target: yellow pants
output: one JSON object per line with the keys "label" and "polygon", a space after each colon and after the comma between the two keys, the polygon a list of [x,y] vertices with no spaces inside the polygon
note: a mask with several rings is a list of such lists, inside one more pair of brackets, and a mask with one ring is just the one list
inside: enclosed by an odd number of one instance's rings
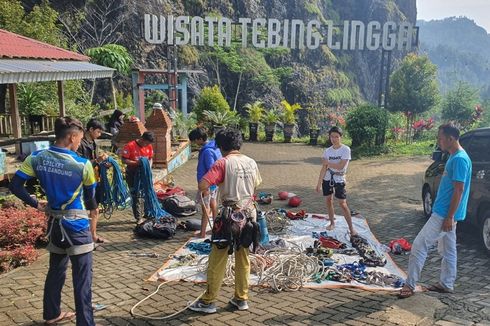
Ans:
{"label": "yellow pants", "polygon": [[[217,297],[222,284],[228,259],[228,247],[223,249],[218,249],[216,245],[212,245],[211,252],[209,257],[207,275],[207,289],[201,300],[208,304],[214,301]],[[250,271],[249,248],[241,248],[237,251],[235,251],[235,291],[234,298],[241,300],[248,300],[248,294]]]}

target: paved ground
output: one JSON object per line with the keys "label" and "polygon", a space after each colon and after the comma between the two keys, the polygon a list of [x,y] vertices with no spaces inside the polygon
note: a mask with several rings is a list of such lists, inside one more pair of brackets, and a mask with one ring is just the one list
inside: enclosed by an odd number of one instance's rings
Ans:
{"label": "paved ground", "polygon": [[[328,324],[415,325],[490,324],[490,259],[481,251],[476,236],[461,231],[458,237],[459,273],[456,293],[451,295],[419,294],[403,301],[397,300],[394,293],[364,291],[353,289],[300,290],[299,292],[272,294],[264,290],[252,290],[250,312],[235,312],[226,305],[233,292],[230,287],[224,287],[218,303],[219,314],[204,316],[188,311],[167,323],[171,325],[281,325]],[[154,289],[157,284],[144,282],[163,262],[163,258],[135,258],[128,255],[128,251],[156,252],[165,257],[182,245],[189,235],[180,231],[174,239],[164,242],[135,239],[132,233],[132,218],[129,211],[119,213],[110,220],[100,222],[100,234],[113,241],[95,252],[94,273],[94,303],[107,305],[107,309],[96,313],[97,322],[102,325],[161,325],[166,323],[130,317],[130,308]],[[392,239],[404,237],[412,241],[424,222],[421,209],[420,188],[424,169],[429,163],[429,158],[411,158],[364,160],[351,162],[348,177],[349,200],[352,208],[360,211],[368,220],[373,231],[381,242],[387,243]],[[243,151],[257,160],[264,180],[261,190],[275,193],[285,189],[301,195],[304,200],[303,208],[313,212],[324,212],[323,198],[313,191],[319,171],[321,148],[295,144],[263,144],[245,144]],[[42,292],[48,259],[46,254],[30,267],[21,268],[0,277],[0,325],[37,325],[42,318]],[[158,296],[143,305],[138,312],[149,314],[169,314],[181,308],[204,290],[204,286],[187,283],[177,283],[163,287]],[[177,183],[187,189],[195,189],[195,158],[173,174]],[[429,258],[421,280],[428,283],[437,281],[440,260],[434,252]],[[63,294],[64,309],[74,309],[71,280],[69,273]],[[403,270],[407,268],[407,256],[394,258]],[[190,197],[196,193],[190,190]],[[274,202],[278,207],[282,202]]]}

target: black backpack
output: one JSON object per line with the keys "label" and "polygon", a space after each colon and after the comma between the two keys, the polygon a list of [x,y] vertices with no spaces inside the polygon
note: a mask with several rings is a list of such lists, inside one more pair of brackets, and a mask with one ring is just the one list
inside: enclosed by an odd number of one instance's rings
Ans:
{"label": "black backpack", "polygon": [[193,215],[197,212],[196,209],[196,204],[194,200],[192,200],[186,196],[182,195],[176,195],[165,198],[161,201],[163,209],[170,214],[174,216],[180,217]]}
{"label": "black backpack", "polygon": [[176,221],[174,217],[164,217],[157,220],[155,219],[149,219],[142,223],[137,225],[134,231],[137,235],[141,236],[154,238],[161,239],[165,240],[171,238],[175,235],[176,227]]}

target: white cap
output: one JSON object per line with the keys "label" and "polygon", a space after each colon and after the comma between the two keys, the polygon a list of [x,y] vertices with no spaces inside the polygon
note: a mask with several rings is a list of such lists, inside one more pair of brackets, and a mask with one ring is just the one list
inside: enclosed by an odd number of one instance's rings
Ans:
{"label": "white cap", "polygon": [[161,103],[157,103],[159,102],[153,104],[153,109],[161,109],[163,108]]}

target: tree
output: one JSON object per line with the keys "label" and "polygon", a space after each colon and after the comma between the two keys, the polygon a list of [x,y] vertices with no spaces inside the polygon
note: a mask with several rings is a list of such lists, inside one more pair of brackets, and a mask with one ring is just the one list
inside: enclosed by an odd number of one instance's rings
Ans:
{"label": "tree", "polygon": [[400,67],[391,75],[390,100],[387,104],[387,110],[394,112],[403,112],[407,119],[407,143],[411,138],[412,131],[411,127],[416,119],[417,115],[427,111],[439,103],[439,93],[436,75],[437,67],[431,63],[427,56],[419,56],[413,53],[406,56],[403,60]]}
{"label": "tree", "polygon": [[470,128],[474,120],[475,108],[479,99],[478,94],[479,90],[464,82],[460,81],[455,89],[449,91],[445,97],[442,104],[442,119],[449,121],[453,121],[459,124],[464,129]]}
{"label": "tree", "polygon": [[[86,54],[91,57],[92,61],[97,64],[98,64],[115,69],[119,74],[125,75],[129,74],[133,60],[125,47],[120,45],[114,44],[107,44],[100,47],[92,48],[86,50]],[[116,90],[114,84],[113,78],[110,79],[113,98],[114,108],[117,109],[116,94]],[[94,79],[92,90],[92,99],[95,86],[95,81]]]}
{"label": "tree", "polygon": [[193,112],[195,112],[197,116],[198,121],[203,121],[205,117],[203,113],[205,111],[217,111],[221,112],[230,111],[230,107],[229,105],[223,96],[217,84],[216,86],[210,87],[204,87],[201,92],[197,98]]}

